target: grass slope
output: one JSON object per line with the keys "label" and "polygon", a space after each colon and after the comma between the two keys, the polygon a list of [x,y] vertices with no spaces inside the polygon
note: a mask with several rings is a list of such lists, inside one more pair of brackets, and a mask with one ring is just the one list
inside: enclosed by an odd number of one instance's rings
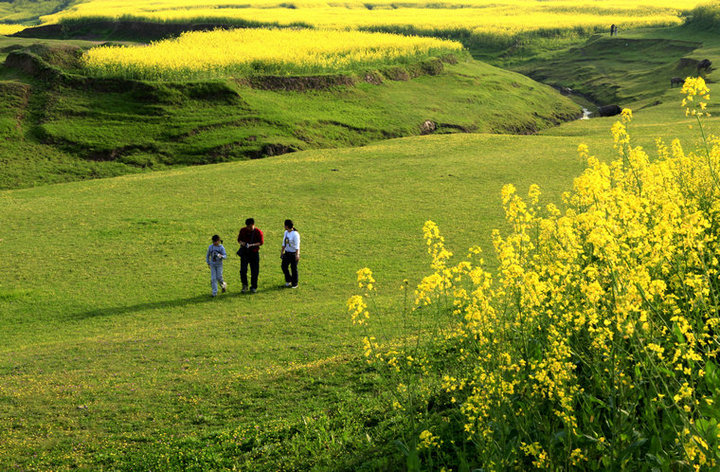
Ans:
{"label": "grass slope", "polygon": [[[555,201],[583,166],[575,153],[578,142],[585,142],[602,157],[610,156],[609,118],[562,125],[544,136],[465,134],[404,138],[358,148],[304,152],[284,156],[93,181],[0,192],[0,268],[6,276],[0,283],[0,400],[9,407],[0,414],[0,467],[71,469],[202,469],[238,467],[248,470],[384,470],[401,468],[402,458],[391,443],[406,434],[387,412],[383,390],[355,359],[361,334],[351,328],[342,303],[353,290],[355,269],[372,266],[381,284],[379,303],[389,312],[383,330],[396,336],[420,315],[401,316],[396,303],[400,282],[407,277],[414,284],[425,271],[424,246],[418,230],[427,218],[440,223],[451,247],[459,250],[478,243],[490,252],[489,229],[503,226],[498,194],[503,183],[514,182],[522,191],[535,181],[542,184],[548,201]],[[252,214],[265,231],[260,292],[253,297],[238,294],[238,261],[232,257],[225,267],[231,293],[211,300],[204,252],[210,234],[221,233],[229,250],[243,218]],[[278,248],[283,218],[294,217],[304,238],[300,290],[280,291]],[[633,130],[646,136],[666,132],[668,122],[686,123],[674,98],[671,103],[639,113]]]}
{"label": "grass slope", "polygon": [[[456,64],[446,64],[440,75],[426,75],[403,81],[386,80],[378,85],[362,82],[352,87],[330,87],[322,90],[276,91],[243,85],[245,81],[231,82],[160,83],[87,79],[77,76],[62,80],[37,78],[7,67],[0,71],[0,93],[10,98],[0,112],[5,122],[17,122],[13,129],[6,129],[0,149],[0,189],[137,172],[177,165],[203,164],[270,155],[305,149],[363,145],[385,138],[420,134],[422,122],[432,120],[439,124],[439,132],[475,131],[484,132],[532,132],[570,118],[578,113],[577,106],[548,87],[516,74],[474,61],[462,61]],[[65,49],[65,55],[54,52],[61,49],[39,46],[30,50],[33,56],[72,69],[72,50]],[[26,92],[23,101],[13,98],[19,88]],[[297,77],[299,85],[308,80]],[[36,149],[35,154],[24,149]]]}
{"label": "grass slope", "polygon": [[3,23],[13,23],[36,24],[40,23],[40,17],[46,15],[56,13],[66,9],[76,2],[72,0],[13,0],[0,2],[0,17]]}
{"label": "grass slope", "polygon": [[[358,333],[352,330],[342,304],[353,291],[354,271],[366,264],[379,272],[382,304],[389,304],[404,277],[416,283],[426,264],[419,230],[427,217],[439,221],[458,250],[477,242],[489,250],[488,228],[502,225],[498,196],[502,183],[547,182],[546,190],[555,197],[582,167],[574,155],[576,138],[453,135],[399,139],[363,148],[305,152],[287,156],[0,193],[0,268],[6,275],[0,284],[0,401],[9,406],[0,415],[0,468],[119,468],[127,470],[160,465],[168,452],[178,469],[179,453],[212,464],[200,450],[214,450],[219,464],[244,466],[249,470],[308,470],[316,460],[320,469],[353,470],[367,454],[393,457],[393,426],[382,422],[377,388],[365,378],[370,375],[345,363],[358,352]],[[225,268],[231,293],[216,300],[209,299],[209,279],[203,258],[207,240],[215,231],[223,236],[229,250],[242,219],[252,214],[266,233],[267,246],[263,250],[260,292],[255,296],[239,296],[238,261],[232,257]],[[289,292],[275,289],[281,282],[278,253],[282,219],[293,216],[304,238],[300,290]],[[333,444],[328,438],[317,452],[307,448],[318,436],[323,419],[349,425]],[[228,451],[217,435],[258,427],[257,441]],[[401,320],[394,314],[388,332],[401,334]]]}
{"label": "grass slope", "polygon": [[561,87],[569,87],[600,105],[616,103],[622,106],[652,105],[662,102],[658,99],[670,88],[670,78],[675,77],[683,78],[698,75],[696,63],[705,58],[720,59],[720,43],[713,33],[691,25],[681,27],[644,29],[633,31],[623,31],[619,37],[598,34],[562,47],[548,49],[541,44],[531,44],[521,47],[502,57],[491,59],[492,63],[520,72],[542,82]]}

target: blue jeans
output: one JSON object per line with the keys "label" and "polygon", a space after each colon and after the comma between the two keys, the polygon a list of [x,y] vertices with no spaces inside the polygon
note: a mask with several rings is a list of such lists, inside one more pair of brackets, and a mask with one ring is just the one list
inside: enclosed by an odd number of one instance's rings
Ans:
{"label": "blue jeans", "polygon": [[216,296],[218,289],[218,284],[222,284],[224,282],[223,275],[223,264],[209,264],[211,271],[211,280],[212,294]]}

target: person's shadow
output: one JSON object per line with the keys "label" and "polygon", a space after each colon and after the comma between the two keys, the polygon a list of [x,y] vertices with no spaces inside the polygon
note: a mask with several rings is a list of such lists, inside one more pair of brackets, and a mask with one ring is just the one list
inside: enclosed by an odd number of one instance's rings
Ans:
{"label": "person's shadow", "polygon": [[283,290],[284,286],[270,286],[265,288],[260,288],[257,293],[243,293],[239,291],[230,291],[224,294],[219,293],[217,297],[213,297],[209,294],[204,294],[182,299],[170,300],[143,303],[132,305],[95,309],[83,312],[76,313],[70,317],[73,319],[84,319],[96,317],[122,315],[146,310],[165,309],[170,309],[194,305],[220,303],[224,300],[240,298],[250,298],[265,293]]}

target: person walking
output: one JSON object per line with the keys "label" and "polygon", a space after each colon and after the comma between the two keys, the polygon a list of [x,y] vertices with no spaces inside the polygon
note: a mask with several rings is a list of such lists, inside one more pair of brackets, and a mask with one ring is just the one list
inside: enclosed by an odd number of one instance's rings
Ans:
{"label": "person walking", "polygon": [[294,288],[298,288],[298,271],[297,267],[300,257],[300,236],[292,221],[288,218],[284,223],[285,230],[283,238],[283,243],[281,251],[281,258],[282,262],[281,267],[285,277],[285,287]]}
{"label": "person walking", "polygon": [[226,252],[219,235],[212,235],[212,243],[208,248],[206,256],[206,261],[211,271],[211,279],[212,295],[214,298],[217,294],[218,288],[218,284],[220,285],[223,293],[226,292],[227,285],[223,278],[223,261],[227,256]]}
{"label": "person walking", "polygon": [[245,225],[240,231],[237,239],[240,246],[238,254],[241,258],[241,267],[240,271],[242,286],[242,292],[248,292],[248,281],[247,276],[248,266],[250,267],[251,277],[249,292],[256,293],[258,285],[259,267],[259,252],[260,246],[264,244],[264,237],[263,233],[259,228],[255,227],[255,222],[253,218],[246,218]]}

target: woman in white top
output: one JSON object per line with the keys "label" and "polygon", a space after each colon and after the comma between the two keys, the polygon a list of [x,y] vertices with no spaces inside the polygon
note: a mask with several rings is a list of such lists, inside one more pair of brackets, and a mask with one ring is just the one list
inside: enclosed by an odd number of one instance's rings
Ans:
{"label": "woman in white top", "polygon": [[298,288],[298,272],[297,267],[300,257],[300,236],[298,232],[294,227],[292,220],[288,219],[284,223],[285,230],[283,238],[283,243],[281,253],[281,258],[282,262],[281,267],[285,277],[285,287],[294,288]]}

